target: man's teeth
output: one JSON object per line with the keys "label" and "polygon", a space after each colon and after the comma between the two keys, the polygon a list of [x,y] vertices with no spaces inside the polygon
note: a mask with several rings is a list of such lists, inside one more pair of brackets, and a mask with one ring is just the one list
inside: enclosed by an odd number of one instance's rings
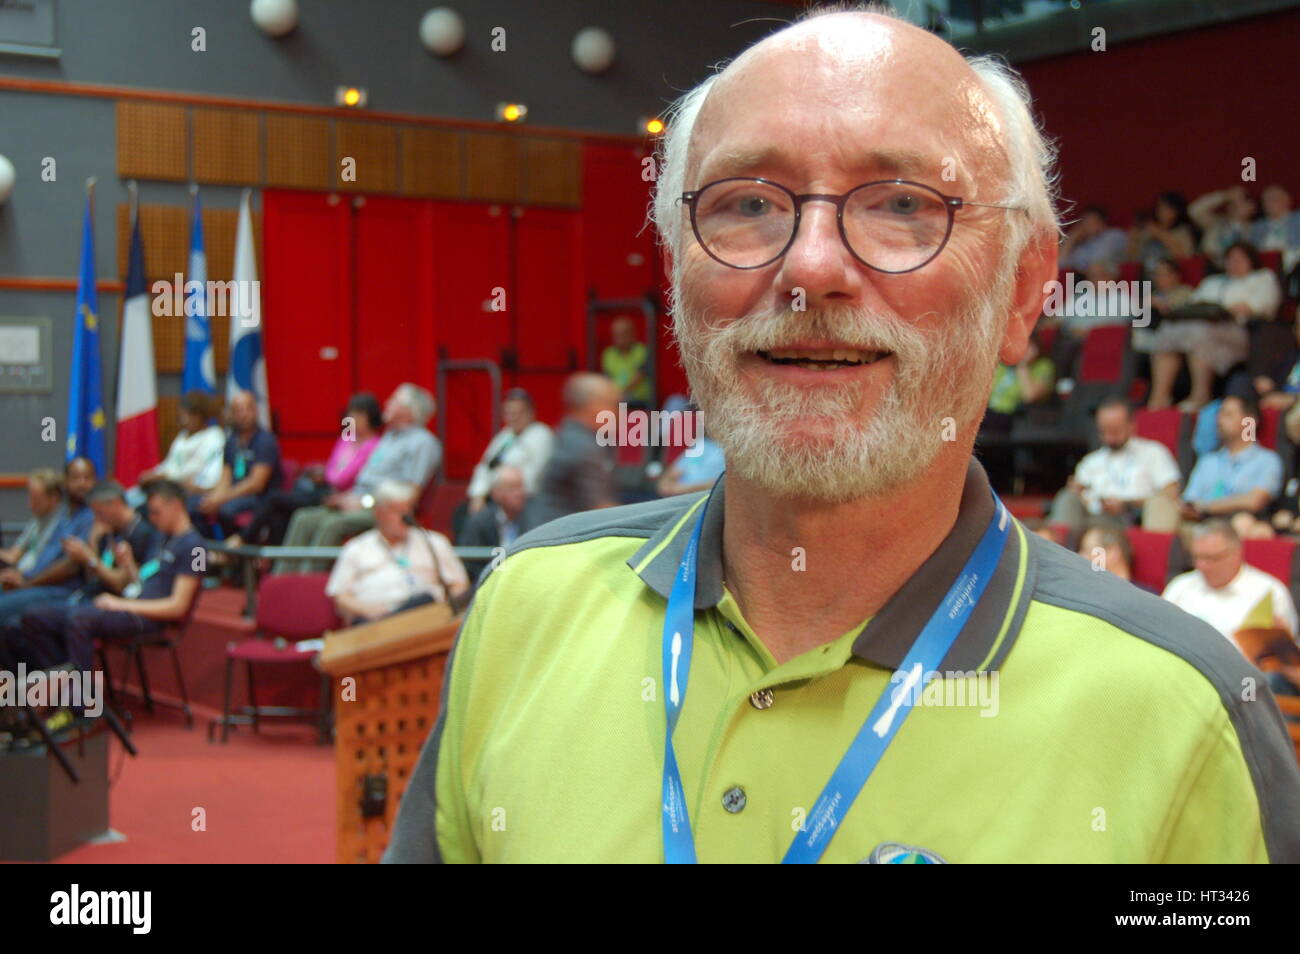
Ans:
{"label": "man's teeth", "polygon": [[774,350],[762,353],[770,360],[798,363],[800,366],[821,367],[817,364],[805,364],[809,362],[832,362],[850,364],[858,364],[871,363],[883,356],[885,352],[856,349],[816,349],[812,350]]}

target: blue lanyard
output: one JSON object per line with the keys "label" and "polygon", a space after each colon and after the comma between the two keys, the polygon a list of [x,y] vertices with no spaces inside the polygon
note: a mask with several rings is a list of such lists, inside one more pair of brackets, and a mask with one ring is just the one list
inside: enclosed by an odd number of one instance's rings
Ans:
{"label": "blue lanyard", "polygon": [[[979,543],[940,604],[922,630],[830,778],[783,859],[785,864],[818,862],[857,797],[920,696],[926,674],[936,671],[971,615],[999,563],[1009,532],[1009,516],[995,494],[995,513]],[[706,498],[672,584],[663,632],[663,683],[666,717],[666,731],[662,794],[662,824],[666,863],[697,863],[685,796],[672,738],[686,693],[693,644],[695,588],[699,543],[708,505]]]}

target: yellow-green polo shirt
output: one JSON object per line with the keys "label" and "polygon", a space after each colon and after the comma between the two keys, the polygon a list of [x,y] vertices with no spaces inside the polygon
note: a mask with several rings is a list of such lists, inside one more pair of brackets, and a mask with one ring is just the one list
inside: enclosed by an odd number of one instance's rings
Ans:
{"label": "yellow-green polo shirt", "polygon": [[[1007,545],[983,596],[922,699],[908,717],[828,846],[823,861],[1065,862],[1251,862],[1300,860],[1300,771],[1276,705],[1260,675],[1229,642],[1206,624],[1013,523]],[[409,781],[385,857],[392,862],[662,862],[661,801],[665,713],[660,684],[662,627],[667,595],[704,494],[563,517],[520,538],[482,582],[448,665],[440,716]],[[687,695],[674,738],[700,862],[780,861],[799,824],[891,679],[916,635],[944,596],[995,512],[986,477],[972,460],[955,526],[934,554],[874,617],[839,638],[779,666],[748,625],[721,580],[725,474],[713,489],[701,538],[693,655]],[[805,556],[810,571],[819,556],[812,540]],[[887,554],[863,552],[863,567]]]}

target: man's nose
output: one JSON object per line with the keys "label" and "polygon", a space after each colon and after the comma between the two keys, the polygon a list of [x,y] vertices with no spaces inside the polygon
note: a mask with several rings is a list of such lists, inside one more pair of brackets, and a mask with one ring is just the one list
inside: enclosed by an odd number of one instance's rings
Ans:
{"label": "man's nose", "polygon": [[780,279],[784,291],[794,296],[800,288],[810,302],[856,298],[861,292],[862,281],[858,263],[841,238],[834,203],[814,199],[804,203],[796,235],[792,244],[782,260]]}

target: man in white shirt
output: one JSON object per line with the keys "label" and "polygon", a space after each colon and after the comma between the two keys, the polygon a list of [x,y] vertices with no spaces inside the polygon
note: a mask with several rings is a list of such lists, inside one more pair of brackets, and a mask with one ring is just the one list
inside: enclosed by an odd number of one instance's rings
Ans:
{"label": "man in white shirt", "polygon": [[376,488],[374,509],[375,527],[348,541],[336,562],[326,586],[326,594],[331,597],[340,616],[353,622],[371,621],[423,603],[447,601],[448,590],[454,598],[467,591],[470,584],[467,573],[447,539],[440,534],[406,523],[412,517],[418,494],[416,486],[385,479]]}
{"label": "man in white shirt", "polygon": [[473,472],[467,493],[469,499],[468,513],[471,517],[484,507],[492,488],[493,473],[501,466],[508,465],[517,468],[523,475],[525,493],[532,494],[536,489],[538,480],[552,450],[554,439],[551,429],[536,419],[533,401],[525,390],[517,388],[506,393],[502,407],[505,426],[491,440]]}
{"label": "man in white shirt", "polygon": [[1205,621],[1231,640],[1250,614],[1267,596],[1271,596],[1274,627],[1284,629],[1294,637],[1297,631],[1297,612],[1288,588],[1273,576],[1244,563],[1240,538],[1226,520],[1211,520],[1197,527],[1191,549],[1196,569],[1175,577],[1164,590],[1163,597],[1188,613]]}
{"label": "man in white shirt", "polygon": [[1103,401],[1096,411],[1096,425],[1102,446],[1082,459],[1065,487],[1054,500],[1048,521],[1068,524],[1075,533],[1097,523],[1116,523],[1126,525],[1136,522],[1152,498],[1163,496],[1176,503],[1179,491],[1180,471],[1171,453],[1161,442],[1136,436],[1132,412],[1124,397],[1114,396]]}

